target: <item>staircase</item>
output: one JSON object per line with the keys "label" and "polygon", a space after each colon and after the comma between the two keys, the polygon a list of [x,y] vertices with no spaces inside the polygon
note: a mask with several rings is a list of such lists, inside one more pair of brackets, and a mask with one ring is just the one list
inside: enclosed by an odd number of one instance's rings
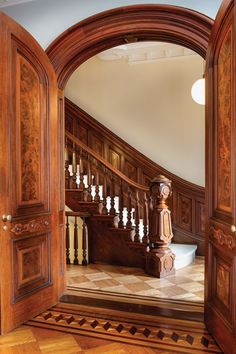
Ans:
{"label": "staircase", "polygon": [[[166,204],[166,200],[170,193],[170,181],[161,176],[150,189],[146,186],[136,183],[121,172],[71,133],[66,130],[65,157],[65,197],[66,204],[72,211],[66,211],[66,264],[79,264],[78,257],[78,218],[82,218],[82,264],[87,265],[89,257],[89,262],[112,264],[127,266],[141,267],[151,274],[160,277],[168,275],[174,272],[173,264],[175,256],[169,247],[170,242],[173,237],[170,218],[170,213]],[[74,259],[71,260],[69,218],[73,217],[74,223]],[[195,255],[196,247],[188,245],[188,252]],[[175,252],[179,253],[178,245],[175,245]],[[153,272],[153,268],[160,268],[159,270]],[[178,264],[178,269],[182,266]]]}

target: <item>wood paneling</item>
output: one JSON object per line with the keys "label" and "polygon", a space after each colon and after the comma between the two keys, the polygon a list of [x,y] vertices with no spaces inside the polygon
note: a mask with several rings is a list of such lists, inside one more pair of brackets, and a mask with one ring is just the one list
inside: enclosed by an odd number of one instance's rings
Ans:
{"label": "wood paneling", "polygon": [[236,154],[235,150],[236,136],[235,95],[236,79],[235,26],[236,15],[235,0],[224,0],[215,21],[209,44],[206,66],[206,89],[207,93],[206,110],[206,193],[207,206],[206,211],[207,216],[206,231],[208,243],[207,242],[206,283],[205,314],[206,324],[217,340],[225,354],[236,354],[236,276],[235,270],[236,260],[235,226],[236,222],[235,206],[236,196],[235,192],[236,178],[235,170],[236,162]]}
{"label": "wood paneling", "polygon": [[[54,71],[46,54],[31,35],[1,11],[0,16],[0,51],[1,55],[0,70],[0,144],[1,148],[0,161],[0,206],[1,214],[9,215],[8,220],[0,218],[1,234],[0,246],[1,250],[0,265],[1,289],[1,333],[6,333],[43,309],[54,304],[58,299],[59,256],[58,237],[60,187],[59,150],[59,127],[57,117],[58,104],[57,99],[57,83]],[[53,267],[50,265],[53,259]]]}
{"label": "wood paneling", "polygon": [[216,207],[220,210],[228,212],[232,211],[232,173],[231,169],[232,163],[232,158],[231,154],[232,146],[232,139],[231,135],[232,123],[232,104],[231,100],[232,96],[232,74],[233,76],[232,67],[232,26],[230,26],[223,40],[219,53],[217,69],[218,86],[217,91],[218,112],[217,127],[217,178],[216,182],[217,190],[217,203]]}
{"label": "wood paneling", "polygon": [[86,113],[77,106],[67,99],[65,99],[65,109],[66,129],[73,134],[73,128],[78,134],[78,138],[84,137],[84,131],[90,137],[87,144],[86,139],[82,140],[91,148],[116,167],[123,173],[131,179],[137,182],[148,186],[151,180],[159,174],[163,174],[172,180],[173,194],[168,203],[172,213],[173,227],[178,232],[174,232],[174,242],[182,243],[198,244],[198,255],[204,255],[205,225],[205,213],[204,188],[195,185],[183,180],[167,171],[140,153]]}
{"label": "wood paneling", "polygon": [[20,215],[27,213],[29,209],[33,207],[35,211],[49,210],[48,198],[49,192],[48,186],[49,172],[49,159],[47,155],[48,149],[48,130],[47,97],[49,93],[47,82],[47,78],[42,68],[38,62],[34,60],[33,56],[29,54],[23,44],[14,38],[11,43],[11,51],[12,55],[11,70],[16,73],[11,78],[11,92],[15,96],[15,100],[11,106],[12,111],[11,122],[11,143],[14,150],[12,162],[12,174],[13,186],[11,189],[11,198],[16,202],[16,210],[11,212]]}
{"label": "wood paneling", "polygon": [[217,262],[216,271],[216,275],[217,279],[216,280],[216,295],[221,302],[227,307],[229,308],[230,302],[230,269],[223,263]]}
{"label": "wood paneling", "polygon": [[13,266],[14,282],[14,296],[13,301],[15,302],[25,297],[29,294],[34,292],[43,287],[49,285],[51,278],[50,249],[51,245],[50,238],[51,238],[50,233],[40,235],[33,235],[25,240],[15,238],[12,243],[12,250],[13,258],[12,262]]}
{"label": "wood paneling", "polygon": [[19,160],[19,164],[22,168],[18,170],[18,177],[20,181],[18,195],[19,206],[23,204],[35,202],[40,200],[41,188],[40,181],[41,163],[40,154],[41,150],[40,141],[41,130],[40,113],[40,77],[29,61],[19,54],[17,57],[17,100],[20,100],[15,104],[19,106],[17,121],[18,123],[17,131],[19,135],[17,137],[19,145],[17,147],[20,153]]}
{"label": "wood paneling", "polygon": [[179,219],[178,220],[178,224],[181,228],[186,229],[186,230],[191,232],[192,230],[192,214],[193,216],[192,207],[192,198],[184,195],[180,193],[179,192],[177,196],[178,202],[178,215]]}
{"label": "wood paneling", "polygon": [[109,150],[110,156],[109,162],[113,165],[111,166],[113,166],[118,169],[121,170],[121,158],[119,154],[115,151],[110,148]]}

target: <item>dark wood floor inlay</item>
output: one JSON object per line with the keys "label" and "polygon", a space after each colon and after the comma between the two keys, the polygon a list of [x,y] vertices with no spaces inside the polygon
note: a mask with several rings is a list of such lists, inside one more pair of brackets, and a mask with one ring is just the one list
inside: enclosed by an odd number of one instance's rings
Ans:
{"label": "dark wood floor inlay", "polygon": [[172,350],[179,353],[221,353],[221,352],[214,340],[207,331],[203,324],[196,323],[192,321],[179,321],[163,318],[163,326],[159,317],[155,322],[155,317],[146,322],[133,318],[133,321],[126,319],[125,312],[123,319],[112,314],[110,318],[103,316],[88,307],[87,308],[71,306],[62,304],[44,312],[27,323],[28,325],[45,328],[51,328],[68,333],[84,335],[98,338],[109,339],[115,341],[141,345],[147,347],[168,350]]}

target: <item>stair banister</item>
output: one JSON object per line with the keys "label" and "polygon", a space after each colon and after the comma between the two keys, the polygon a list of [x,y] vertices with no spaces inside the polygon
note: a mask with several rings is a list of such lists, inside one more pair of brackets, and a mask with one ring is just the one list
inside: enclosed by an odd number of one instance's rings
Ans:
{"label": "stair banister", "polygon": [[134,188],[144,192],[148,192],[149,188],[133,181],[124,174],[118,170],[118,169],[113,166],[98,154],[95,152],[89,147],[78,139],[73,135],[67,131],[66,130],[65,134],[68,139],[69,140],[73,143],[80,147],[86,152],[93,157],[98,161],[105,167],[110,171],[129,185]]}
{"label": "stair banister", "polygon": [[[79,187],[83,185],[83,189],[77,192],[83,192],[84,196],[80,201],[85,211],[85,206],[91,207],[95,206],[89,217],[95,215],[105,221],[109,221],[112,216],[120,221],[114,225],[118,232],[131,232],[127,236],[127,241],[130,247],[134,243],[134,249],[142,253],[146,260],[145,268],[147,273],[151,274],[157,277],[164,277],[174,273],[174,261],[175,257],[168,246],[173,236],[172,231],[170,212],[166,203],[167,198],[171,195],[171,181],[161,175],[157,176],[150,184],[150,188],[133,181],[103,158],[96,152],[70,133],[66,131],[66,185],[68,184],[68,179],[75,181],[75,173],[77,177],[77,165],[76,161],[80,161],[78,181]],[[86,218],[83,218],[83,260],[82,264],[86,265],[86,252],[87,248],[86,239]],[[78,264],[77,219],[78,214],[70,214],[76,217],[74,225],[75,233],[74,241],[75,247],[75,253],[74,264]],[[68,176],[69,156],[69,151],[72,157],[72,176]],[[99,190],[100,180],[102,185],[102,199],[100,203]],[[67,236],[67,261],[70,262],[69,257],[69,241]],[[84,175],[87,176],[87,188],[84,188],[83,179]],[[115,198],[119,197],[119,205],[117,211],[115,205]],[[124,207],[128,217],[125,223],[123,217]],[[107,207],[107,200],[108,196],[110,201],[110,211]],[[92,188],[95,188],[95,194],[92,195]],[[76,152],[80,157],[76,159]],[[69,183],[74,188],[74,183]],[[70,215],[66,213],[67,217]]]}

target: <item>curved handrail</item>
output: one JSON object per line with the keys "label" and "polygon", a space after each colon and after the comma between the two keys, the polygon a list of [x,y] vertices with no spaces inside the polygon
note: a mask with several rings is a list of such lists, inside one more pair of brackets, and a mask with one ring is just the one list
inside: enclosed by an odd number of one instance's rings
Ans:
{"label": "curved handrail", "polygon": [[133,181],[121,172],[116,168],[112,166],[112,165],[86,145],[73,135],[67,131],[65,131],[65,136],[74,143],[92,156],[108,169],[113,173],[124,181],[131,186],[137,189],[146,192],[150,191],[149,190],[149,188]]}

